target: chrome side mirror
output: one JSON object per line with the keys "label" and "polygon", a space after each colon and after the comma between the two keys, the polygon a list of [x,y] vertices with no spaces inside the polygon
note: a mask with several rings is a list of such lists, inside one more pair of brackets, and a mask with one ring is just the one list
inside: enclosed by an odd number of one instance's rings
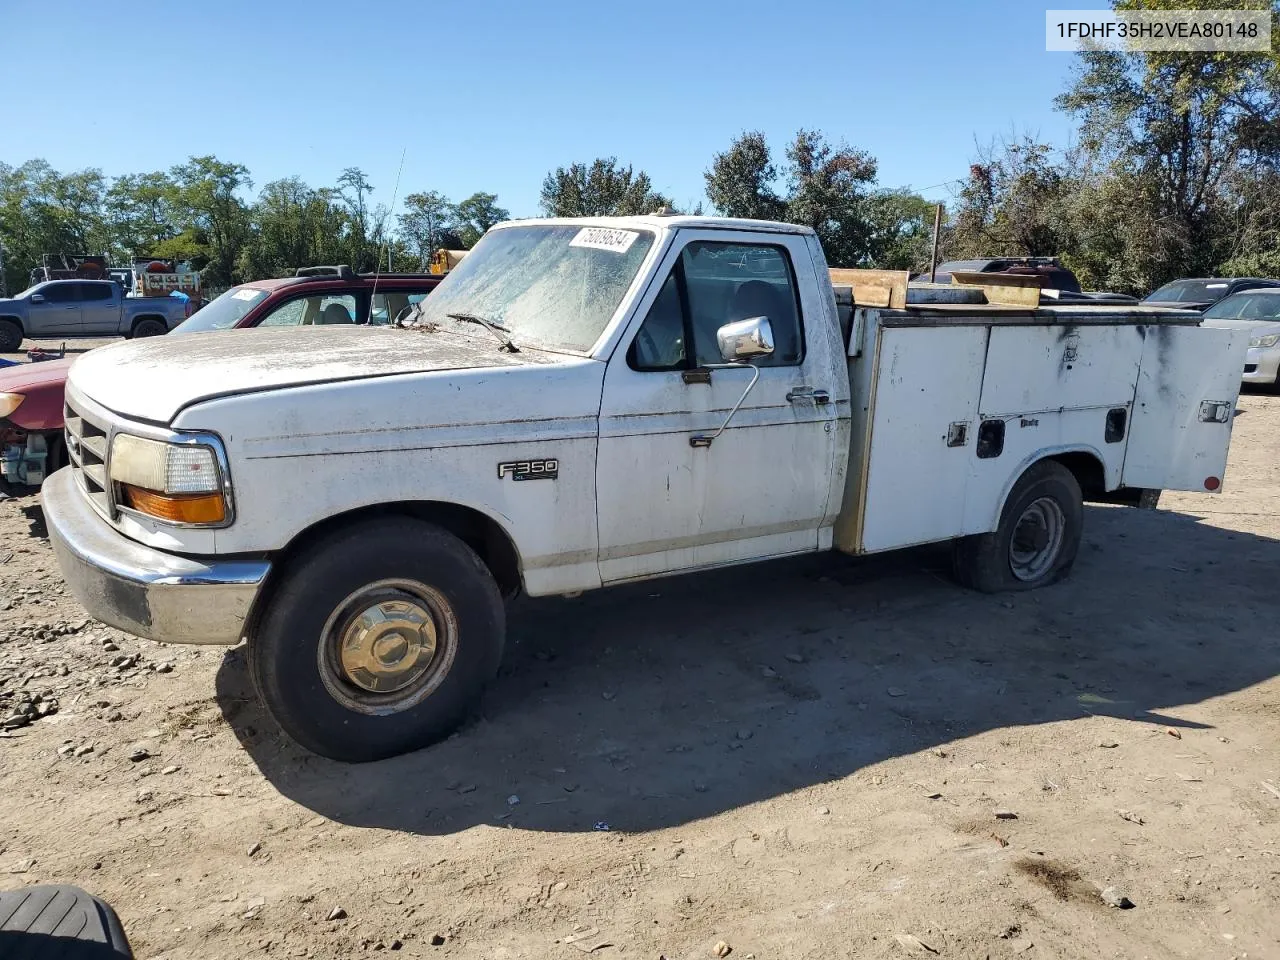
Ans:
{"label": "chrome side mirror", "polygon": [[770,322],[764,315],[724,324],[717,330],[717,340],[724,363],[704,365],[711,369],[749,369],[753,373],[750,382],[719,428],[712,434],[694,434],[689,438],[691,446],[698,448],[710,447],[714,440],[724,432],[760,377],[760,368],[750,362],[755,359],[771,355],[775,348]]}
{"label": "chrome side mirror", "polygon": [[41,294],[37,293],[31,295],[29,299],[31,303],[41,303],[45,302],[45,297]]}
{"label": "chrome side mirror", "polygon": [[747,363],[756,358],[772,355],[774,348],[774,339],[769,319],[763,315],[729,323],[720,327],[717,332],[717,340],[721,355],[725,362],[735,364]]}

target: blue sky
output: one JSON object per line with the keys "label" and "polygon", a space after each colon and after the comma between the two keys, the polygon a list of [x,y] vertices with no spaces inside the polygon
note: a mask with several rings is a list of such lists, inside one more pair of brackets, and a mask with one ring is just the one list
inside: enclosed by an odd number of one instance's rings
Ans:
{"label": "blue sky", "polygon": [[166,168],[192,154],[210,153],[248,166],[256,185],[296,173],[314,185],[330,185],[345,166],[359,166],[373,179],[376,201],[390,202],[403,150],[406,156],[398,194],[435,189],[457,200],[477,190],[492,191],[516,216],[536,214],[540,181],[555,166],[611,155],[648,171],[656,188],[684,204],[703,198],[702,170],[742,130],[763,129],[778,155],[798,127],[818,128],[877,157],[883,186],[911,186],[932,199],[947,200],[948,182],[964,176],[977,144],[1024,131],[1065,146],[1072,126],[1051,104],[1068,80],[1073,55],[1044,51],[1044,6],[1017,0],[942,2],[647,0],[642,3],[367,0],[363,3],[221,0],[212,4],[127,5],[49,19],[49,0],[0,0],[0,88],[10,93],[10,121],[0,133],[0,160],[13,164],[41,156],[61,170],[98,167],[109,175]]}

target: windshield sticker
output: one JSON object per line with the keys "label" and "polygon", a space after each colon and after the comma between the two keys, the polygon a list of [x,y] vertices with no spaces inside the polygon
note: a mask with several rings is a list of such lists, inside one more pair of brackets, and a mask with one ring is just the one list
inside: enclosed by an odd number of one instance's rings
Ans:
{"label": "windshield sticker", "polygon": [[242,288],[232,293],[232,299],[241,300],[252,300],[261,295],[262,291],[252,288]]}
{"label": "windshield sticker", "polygon": [[626,230],[591,227],[585,227],[580,230],[570,242],[569,246],[574,247],[605,250],[618,253],[625,253],[631,246],[639,235],[635,232]]}
{"label": "windshield sticker", "polygon": [[1225,283],[1206,283],[1206,289],[1219,289],[1224,288],[1229,285]]}

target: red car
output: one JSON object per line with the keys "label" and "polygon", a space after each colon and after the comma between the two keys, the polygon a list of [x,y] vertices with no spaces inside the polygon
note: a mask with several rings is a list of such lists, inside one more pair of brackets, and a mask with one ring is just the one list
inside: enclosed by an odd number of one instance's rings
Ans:
{"label": "red car", "polygon": [[[250,282],[228,290],[171,331],[170,336],[236,328],[338,324],[388,324],[428,294],[444,278],[440,275],[404,274],[356,274],[348,266],[304,268],[295,277]],[[38,484],[65,462],[62,437],[64,383],[73,357],[0,368],[0,475],[12,483]]]}

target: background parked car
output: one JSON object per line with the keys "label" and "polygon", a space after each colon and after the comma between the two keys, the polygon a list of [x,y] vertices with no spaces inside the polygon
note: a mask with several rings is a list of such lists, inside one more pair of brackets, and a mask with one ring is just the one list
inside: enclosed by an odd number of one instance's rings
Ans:
{"label": "background parked car", "polygon": [[[934,282],[947,284],[951,282],[953,272],[980,272],[1038,276],[1041,281],[1041,287],[1077,293],[1081,292],[1081,287],[1075,275],[1056,258],[1048,257],[1008,257],[947,261],[939,264],[934,273]],[[911,277],[915,281],[930,281],[929,271]]]}
{"label": "background parked car", "polygon": [[1203,315],[1203,326],[1247,329],[1251,334],[1242,378],[1245,383],[1262,384],[1280,387],[1280,284],[1269,287],[1252,289],[1224,298],[1207,309]]}
{"label": "background parked car", "polygon": [[1224,298],[1245,290],[1270,287],[1280,287],[1280,281],[1261,278],[1190,278],[1173,281],[1161,287],[1144,298],[1142,302],[1149,305],[1187,309],[1204,310]]}
{"label": "background parked car", "polygon": [[[295,277],[252,282],[229,289],[173,329],[171,336],[236,328],[347,324],[387,324],[427,295],[443,279],[442,275],[410,274],[380,274],[357,274],[347,266],[300,269]],[[67,373],[74,357],[32,364],[26,363],[0,369],[0,474],[12,483],[36,484],[63,464],[63,399]],[[127,298],[126,304],[165,303],[177,308],[179,320],[184,306],[178,299],[166,298]],[[118,287],[113,281],[101,281],[108,286]]]}
{"label": "background parked car", "polygon": [[[1078,303],[1102,302],[1107,303],[1136,303],[1138,298],[1118,293],[1082,291],[1077,277],[1055,257],[1009,257],[950,261],[939,264],[934,273],[934,282],[948,284],[952,282],[953,274],[967,272],[1036,277],[1044,294],[1041,302]],[[913,282],[929,282],[930,274],[926,272],[911,277]]]}
{"label": "background parked car", "polygon": [[120,285],[113,280],[54,280],[39,283],[9,299],[0,299],[0,352],[12,352],[18,350],[24,338],[115,336],[138,337],[161,335],[178,325],[189,315],[188,303],[169,297],[126,297]]}

